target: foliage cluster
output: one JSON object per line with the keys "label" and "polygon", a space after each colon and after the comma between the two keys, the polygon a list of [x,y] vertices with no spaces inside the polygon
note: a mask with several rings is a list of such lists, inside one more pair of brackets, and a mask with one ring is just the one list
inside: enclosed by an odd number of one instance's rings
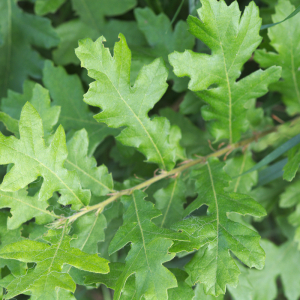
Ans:
{"label": "foliage cluster", "polygon": [[143,0],[0,0],[0,228],[1,299],[88,300],[96,299],[113,300],[205,300],[220,299],[247,300],[300,299],[300,176],[298,172],[300,160],[300,13],[266,30],[261,30],[262,24],[281,22],[300,5],[300,0],[223,1],[215,0],[187,1]]}

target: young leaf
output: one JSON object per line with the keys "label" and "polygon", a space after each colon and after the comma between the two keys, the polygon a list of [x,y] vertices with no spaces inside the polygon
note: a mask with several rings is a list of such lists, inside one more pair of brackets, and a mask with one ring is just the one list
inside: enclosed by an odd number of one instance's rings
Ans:
{"label": "young leaf", "polygon": [[85,129],[76,132],[67,144],[68,150],[68,156],[65,162],[65,167],[69,170],[76,171],[80,180],[82,187],[85,188],[90,189],[93,194],[97,196],[101,196],[106,195],[110,192],[114,192],[113,187],[113,180],[111,174],[109,174],[107,169],[104,165],[97,167],[97,163],[94,157],[88,157],[88,148],[89,144],[88,135]]}
{"label": "young leaf", "polygon": [[176,145],[178,140],[171,144],[170,135],[170,125],[167,119],[159,117],[150,120],[147,113],[161,97],[167,89],[166,79],[167,77],[167,71],[162,60],[157,58],[153,63],[142,68],[133,87],[130,84],[130,75],[131,53],[128,47],[124,36],[120,33],[120,42],[116,43],[114,50],[114,57],[112,57],[108,49],[103,46],[104,37],[100,37],[96,42],[86,39],[79,42],[80,47],[76,49],[76,53],[82,63],[82,66],[88,69],[89,76],[97,80],[91,84],[88,92],[84,97],[84,101],[90,105],[100,107],[103,111],[94,117],[100,122],[105,122],[109,127],[118,128],[125,126],[126,128],[117,136],[117,140],[125,145],[135,147],[144,154],[149,162],[155,162],[163,169],[172,169],[175,163],[177,149]]}
{"label": "young leaf", "polygon": [[[165,14],[156,15],[152,10],[147,7],[142,9],[140,8],[135,9],[134,12],[138,27],[145,37],[150,47],[150,48],[143,47],[142,49],[135,49],[139,54],[133,56],[136,68],[139,62],[139,70],[145,63],[145,61],[151,62],[154,57],[162,57],[166,63],[169,70],[170,70],[169,79],[173,79],[174,83],[173,89],[178,92],[186,90],[187,85],[187,81],[176,77],[170,69],[172,69],[168,61],[168,54],[174,51],[183,51],[187,49],[193,49],[195,38],[191,35],[187,33],[188,28],[186,23],[180,20],[176,25],[174,31],[173,31],[171,22]],[[141,55],[140,52],[145,55],[146,56]]]}
{"label": "young leaf", "polygon": [[36,78],[40,78],[43,65],[43,60],[32,46],[34,46],[48,49],[57,45],[59,40],[54,30],[51,26],[50,20],[32,14],[24,13],[18,6],[16,1],[12,0],[0,1],[0,34],[2,35],[3,43],[0,47],[0,98],[5,97],[8,89],[20,92],[24,81],[29,76]]}
{"label": "young leaf", "polygon": [[46,299],[56,299],[57,287],[74,292],[76,286],[70,275],[61,271],[63,264],[68,264],[82,270],[98,273],[109,273],[108,261],[95,254],[87,254],[78,249],[70,247],[71,238],[66,235],[66,227],[60,230],[49,230],[48,234],[43,238],[46,243],[29,240],[27,239],[7,245],[0,250],[0,257],[8,259],[14,259],[25,262],[34,262],[38,265],[33,269],[29,270],[25,276],[18,277],[6,286],[8,292],[5,299],[10,299],[22,293],[31,292],[31,299],[35,300],[43,297]]}
{"label": "young leaf", "polygon": [[22,224],[34,218],[36,224],[45,224],[50,222],[57,217],[55,214],[47,210],[47,207],[50,205],[45,201],[38,201],[38,194],[32,197],[27,195],[26,189],[23,189],[16,192],[6,192],[0,191],[0,208],[3,208],[7,207],[11,208],[10,212],[12,215],[12,217],[8,218],[7,226],[10,230],[18,228]]}
{"label": "young leaf", "polygon": [[176,280],[173,274],[165,268],[162,264],[172,259],[174,254],[167,253],[172,244],[172,240],[187,240],[185,235],[166,229],[155,226],[150,220],[157,217],[161,214],[154,208],[152,203],[144,200],[146,194],[141,191],[136,191],[130,196],[125,196],[121,199],[126,210],[123,216],[124,222],[116,234],[110,245],[109,250],[111,254],[124,247],[126,244],[131,243],[131,248],[126,259],[126,263],[124,269],[117,282],[114,299],[120,299],[123,288],[128,278],[135,273],[135,286],[137,299],[145,298],[161,300],[168,299],[167,292],[168,289],[176,287]]}
{"label": "young leaf", "polygon": [[90,141],[89,148],[89,154],[93,153],[96,147],[109,135],[116,135],[119,131],[115,129],[109,128],[104,124],[99,123],[93,119],[93,113],[89,110],[88,105],[82,101],[84,92],[82,85],[78,76],[76,75],[68,75],[63,67],[55,67],[51,61],[47,60],[43,70],[43,82],[45,86],[49,91],[54,105],[57,105],[61,107],[61,112],[59,122],[64,128],[66,131],[73,130],[78,130],[85,128],[88,133]]}
{"label": "young leaf", "polygon": [[1,145],[0,152],[0,164],[14,164],[10,171],[6,174],[0,187],[2,191],[13,192],[25,187],[40,176],[44,177],[44,180],[38,197],[40,201],[45,201],[49,199],[56,190],[62,194],[58,202],[65,205],[72,204],[73,208],[77,209],[89,203],[90,195],[90,191],[82,190],[76,172],[72,172],[67,170],[63,167],[65,159],[67,158],[67,151],[64,132],[61,125],[57,130],[49,147],[46,147],[43,137],[44,134],[42,120],[33,106],[28,102],[23,108],[19,124],[20,140],[12,136],[6,137],[0,134],[0,141]]}
{"label": "young leaf", "polygon": [[261,23],[257,6],[252,1],[244,12],[242,18],[236,1],[227,7],[225,1],[209,0],[202,0],[202,7],[198,11],[201,20],[195,17],[189,16],[188,21],[190,32],[210,47],[212,51],[211,55],[196,53],[188,50],[183,53],[175,52],[169,55],[169,59],[176,75],[180,77],[187,76],[191,78],[189,89],[197,93],[209,105],[202,107],[202,117],[209,122],[209,130],[216,140],[227,138],[231,144],[240,139],[241,133],[245,132],[248,127],[245,105],[249,100],[263,96],[266,92],[269,84],[278,81],[282,69],[274,66],[265,71],[259,70],[236,82],[240,75],[244,63],[251,57],[252,53],[261,42],[259,31]]}
{"label": "young leaf", "polygon": [[208,205],[207,216],[201,217],[191,217],[174,225],[172,229],[181,230],[189,236],[192,243],[176,242],[170,251],[186,251],[190,252],[196,249],[200,249],[186,266],[186,270],[190,276],[188,280],[192,284],[199,282],[204,283],[205,293],[217,296],[225,293],[227,283],[236,287],[238,281],[239,269],[230,254],[229,250],[246,265],[260,269],[263,267],[265,256],[263,249],[259,245],[259,241],[260,237],[258,233],[239,223],[234,222],[227,217],[227,212],[234,212],[243,215],[251,215],[260,217],[265,215],[265,210],[258,203],[248,196],[235,193],[225,193],[224,188],[228,186],[230,178],[223,170],[223,164],[219,162],[215,157],[208,160],[205,166],[192,172],[192,176],[196,181],[196,189],[198,192],[198,197],[185,209],[185,215],[188,215],[195,210],[204,205]]}
{"label": "young leaf", "polygon": [[[300,32],[300,20],[299,15],[280,24],[268,29],[268,35],[271,41],[271,46],[278,52],[266,52],[266,50],[257,50],[255,54],[254,58],[260,65],[260,66],[265,68],[274,65],[282,66],[282,80],[277,83],[270,86],[271,90],[279,92],[283,95],[283,101],[287,107],[287,112],[291,115],[293,115],[300,112],[300,76],[299,72],[300,60],[299,50],[300,44],[299,38]],[[274,23],[282,20],[294,10],[294,7],[289,0],[280,0],[275,9],[277,13],[271,17]]]}

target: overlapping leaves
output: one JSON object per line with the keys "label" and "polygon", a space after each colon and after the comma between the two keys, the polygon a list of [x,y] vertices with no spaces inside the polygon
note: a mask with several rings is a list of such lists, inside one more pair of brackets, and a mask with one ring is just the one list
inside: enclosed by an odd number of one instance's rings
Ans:
{"label": "overlapping leaves", "polygon": [[51,25],[50,20],[37,16],[23,12],[14,0],[0,1],[0,34],[2,38],[2,45],[0,42],[0,98],[6,95],[8,89],[20,92],[24,81],[30,76],[34,78],[40,78],[42,73],[43,64],[43,60],[36,50],[32,50],[32,46],[48,49],[57,45],[59,41],[58,37]]}
{"label": "overlapping leaves", "polygon": [[[282,80],[279,82],[270,86],[270,89],[281,93],[283,97],[283,101],[287,107],[287,112],[292,115],[300,112],[300,71],[299,73],[300,59],[299,51],[300,43],[299,39],[300,31],[300,20],[299,16],[295,16],[295,17],[268,29],[268,35],[271,41],[270,44],[277,52],[268,52],[265,50],[257,50],[255,54],[254,59],[264,68],[274,65],[282,66]],[[289,0],[280,0],[275,9],[276,13],[272,17],[273,22],[277,22],[282,20],[292,12],[294,11],[294,7]]]}
{"label": "overlapping leaves", "polygon": [[124,269],[117,280],[114,299],[120,299],[125,284],[129,277],[133,274],[135,275],[135,282],[136,298],[141,299],[142,297],[151,299],[168,299],[167,290],[177,286],[176,280],[173,274],[166,268],[162,264],[172,259],[174,254],[167,253],[172,244],[172,240],[187,240],[187,237],[171,230],[158,227],[151,222],[151,219],[158,217],[161,213],[153,207],[153,204],[144,200],[146,194],[141,191],[135,191],[132,195],[123,197],[122,201],[126,209],[123,216],[124,223],[119,229],[111,243],[109,249],[110,253],[117,251],[129,243],[131,243],[131,249],[128,254]]}
{"label": "overlapping leaves", "polygon": [[12,136],[6,137],[0,133],[0,141],[1,145],[0,152],[0,164],[8,164],[13,163],[14,165],[5,176],[0,187],[1,191],[14,192],[25,187],[30,183],[34,181],[41,175],[44,180],[38,197],[40,201],[45,201],[49,199],[55,191],[59,191],[61,195],[59,202],[65,205],[72,204],[74,208],[79,208],[89,203],[90,197],[90,191],[82,189],[78,178],[76,172],[69,171],[63,166],[67,156],[67,150],[64,131],[61,126],[57,129],[49,147],[46,146],[43,138],[44,134],[42,120],[38,113],[30,103],[26,103],[22,110],[19,124],[20,140]]}
{"label": "overlapping leaves", "polygon": [[228,7],[224,1],[204,0],[198,12],[200,19],[189,15],[188,22],[190,32],[205,43],[212,51],[211,55],[196,53],[188,50],[183,53],[174,52],[169,57],[170,63],[174,68],[174,72],[178,77],[190,76],[189,89],[197,93],[209,105],[202,107],[202,117],[208,122],[209,130],[217,140],[225,138],[231,143],[238,141],[242,133],[246,131],[249,125],[246,118],[246,110],[245,106],[249,100],[265,95],[269,84],[278,81],[280,74],[280,68],[274,66],[263,72],[259,70],[236,82],[240,76],[243,65],[251,57],[252,53],[261,42],[259,31],[261,23],[258,7],[252,1],[245,10],[242,17],[236,1]]}
{"label": "overlapping leaves", "polygon": [[207,294],[211,294],[217,296],[225,292],[226,284],[236,286],[238,281],[239,269],[230,254],[229,250],[240,260],[248,266],[260,269],[264,266],[265,255],[263,250],[259,245],[260,236],[257,232],[239,223],[231,221],[228,217],[228,212],[244,215],[248,214],[259,217],[265,215],[264,209],[254,200],[246,195],[225,192],[224,188],[228,186],[230,179],[223,170],[223,164],[216,159],[210,159],[203,168],[193,171],[192,175],[196,182],[196,189],[198,192],[198,197],[185,209],[185,215],[188,215],[197,209],[204,205],[208,205],[207,215],[203,217],[191,217],[173,226],[172,228],[181,230],[190,236],[191,243],[176,242],[171,250],[178,251],[186,251],[190,252],[195,249],[199,249],[193,258],[185,267],[189,275],[188,281],[192,284],[199,282],[203,283]]}
{"label": "overlapping leaves", "polygon": [[95,255],[85,253],[77,249],[70,247],[71,238],[66,233],[66,227],[60,230],[50,230],[44,238],[44,242],[38,242],[27,239],[4,246],[0,251],[0,257],[8,259],[15,259],[24,262],[33,262],[38,263],[36,267],[27,271],[26,275],[14,278],[6,287],[9,292],[5,295],[6,299],[10,299],[21,293],[31,291],[31,299],[40,299],[41,296],[47,299],[56,299],[57,295],[57,287],[74,292],[76,286],[70,275],[62,271],[62,265],[67,264],[83,270],[98,273],[109,273],[108,261]]}

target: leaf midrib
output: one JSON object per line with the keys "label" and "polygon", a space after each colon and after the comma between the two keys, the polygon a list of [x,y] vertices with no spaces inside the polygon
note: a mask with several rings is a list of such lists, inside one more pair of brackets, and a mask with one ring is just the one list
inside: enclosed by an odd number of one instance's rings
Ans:
{"label": "leaf midrib", "polygon": [[[162,156],[157,146],[154,142],[151,136],[140,119],[135,113],[122,96],[119,91],[110,78],[104,71],[100,72],[104,74],[105,74],[111,84],[114,88],[115,90],[118,94],[120,98],[125,104],[129,109],[136,119],[140,124],[143,130],[144,130],[150,141],[154,147],[159,156],[164,169],[166,169],[166,167]],[[101,63],[102,69],[105,70],[104,66],[103,68],[102,59],[100,63]],[[95,59],[97,60],[96,56]],[[92,53],[91,55],[93,55]],[[103,49],[102,50],[103,52]]]}
{"label": "leaf midrib", "polygon": [[77,196],[60,177],[45,165],[41,162],[35,158],[25,153],[21,152],[14,148],[5,144],[1,143],[0,144],[1,144],[17,152],[34,160],[38,163],[42,165],[42,166],[53,174],[58,178],[61,183],[63,183],[63,184],[73,195],[83,206],[85,206],[84,204]]}
{"label": "leaf midrib", "polygon": [[14,198],[14,197],[3,194],[0,191],[0,197],[4,197],[12,199],[16,201],[18,201],[32,208],[40,211],[44,213],[52,216],[53,217],[57,218],[58,216],[54,214],[53,214],[49,211],[41,209],[21,200],[22,199]]}
{"label": "leaf midrib", "polygon": [[98,180],[97,179],[86,172],[78,166],[70,161],[70,160],[67,159],[64,161],[68,163],[77,169],[92,180],[99,184],[111,192],[115,192],[116,191],[112,189],[107,186],[100,181]]}

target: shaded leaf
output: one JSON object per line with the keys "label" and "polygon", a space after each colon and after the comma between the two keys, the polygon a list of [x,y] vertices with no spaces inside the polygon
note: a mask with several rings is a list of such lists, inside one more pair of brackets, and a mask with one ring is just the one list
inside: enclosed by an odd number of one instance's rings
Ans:
{"label": "shaded leaf", "polygon": [[53,63],[47,60],[43,71],[43,82],[49,90],[54,105],[57,105],[61,107],[61,112],[59,122],[63,126],[66,131],[74,130],[75,131],[85,128],[88,133],[90,141],[89,144],[89,154],[93,153],[95,149],[104,139],[107,135],[114,135],[118,133],[118,130],[109,128],[103,123],[98,123],[93,117],[93,113],[89,110],[88,105],[82,101],[84,92],[82,85],[78,76],[76,75],[68,75],[64,68],[60,67],[54,67]]}
{"label": "shaded leaf", "polygon": [[289,150],[288,155],[288,161],[284,167],[283,170],[284,171],[283,178],[284,179],[288,181],[292,181],[294,178],[299,168],[300,160],[300,145],[298,145]]}
{"label": "shaded leaf", "polygon": [[135,51],[133,54],[133,59],[135,63],[135,69],[136,67],[139,71],[143,65],[151,62],[153,58],[162,57],[166,63],[167,67],[170,71],[168,78],[174,81],[173,89],[178,92],[186,90],[187,86],[187,80],[176,77],[174,73],[172,72],[171,67],[168,61],[168,54],[174,51],[183,51],[187,49],[193,49],[195,38],[191,35],[187,33],[188,27],[184,21],[180,20],[176,25],[173,32],[171,23],[167,16],[163,13],[156,15],[150,8],[146,7],[147,8],[136,8],[134,12],[138,27],[145,37],[149,45],[149,48],[144,47],[139,50],[139,48],[135,49],[138,53],[135,57]]}
{"label": "shaded leaf", "polygon": [[[26,102],[30,102],[34,108],[35,108],[42,119],[43,126],[44,130],[44,138],[48,139],[53,132],[53,127],[57,124],[60,113],[60,106],[51,106],[50,96],[48,91],[39,84],[32,85],[34,84],[30,82],[26,82],[24,85],[24,93],[20,94],[12,91],[8,91],[8,97],[3,99],[3,104],[2,102],[1,108],[5,114],[7,114],[6,118],[9,118],[6,120],[2,119],[2,121],[7,127],[10,131],[14,133],[16,137],[19,137],[19,121],[22,109]],[[3,112],[1,116],[4,116]]]}
{"label": "shaded leaf", "polygon": [[[254,59],[264,68],[268,67],[272,65],[277,65],[282,67],[282,80],[277,83],[270,86],[271,90],[279,92],[283,95],[283,101],[287,107],[287,112],[291,115],[293,115],[300,112],[300,71],[299,73],[300,59],[299,51],[300,43],[299,39],[300,31],[300,20],[299,16],[290,19],[273,27],[268,29],[268,35],[271,41],[271,45],[277,52],[266,52],[266,50],[257,50],[255,53]],[[291,13],[294,9],[289,0],[280,0],[275,8],[276,14],[272,16],[273,23],[281,20]]]}
{"label": "shaded leaf", "polygon": [[[10,230],[7,229],[7,224],[9,220],[8,214],[4,212],[0,212],[0,237],[1,241],[0,250],[7,245],[12,243],[15,242],[22,241],[21,232],[22,228],[21,228]],[[27,263],[17,261],[12,259],[5,259],[1,258],[0,261],[0,267],[2,268],[6,265],[14,276],[18,276],[25,275],[27,267]]]}
{"label": "shaded leaf", "polygon": [[59,40],[54,30],[51,26],[50,20],[37,16],[23,12],[14,0],[0,1],[0,33],[2,36],[3,42],[0,48],[0,98],[5,97],[8,89],[20,92],[22,88],[23,83],[29,76],[35,78],[40,78],[43,65],[43,60],[38,53],[32,46],[48,49],[57,45]]}

